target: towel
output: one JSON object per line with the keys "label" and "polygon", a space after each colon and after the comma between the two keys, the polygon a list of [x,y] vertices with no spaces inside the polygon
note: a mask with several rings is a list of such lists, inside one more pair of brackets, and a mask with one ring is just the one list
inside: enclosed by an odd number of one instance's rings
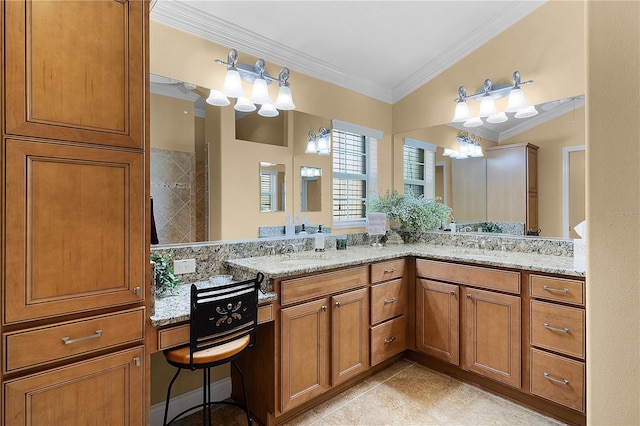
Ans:
{"label": "towel", "polygon": [[367,233],[370,235],[386,235],[386,217],[387,217],[386,213],[367,213]]}

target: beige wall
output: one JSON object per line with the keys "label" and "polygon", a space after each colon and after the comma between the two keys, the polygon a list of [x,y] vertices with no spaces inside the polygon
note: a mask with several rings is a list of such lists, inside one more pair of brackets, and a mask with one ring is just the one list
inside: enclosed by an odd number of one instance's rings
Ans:
{"label": "beige wall", "polygon": [[[195,152],[195,142],[194,103],[190,101],[155,94],[151,94],[150,99],[150,143],[152,148],[165,149],[174,151]],[[183,113],[187,110],[187,114]]]}
{"label": "beige wall", "polygon": [[587,218],[588,227],[587,265],[587,422],[593,425],[640,425],[640,166],[640,84],[638,78],[640,72],[640,2],[589,2],[587,9],[587,147]]}

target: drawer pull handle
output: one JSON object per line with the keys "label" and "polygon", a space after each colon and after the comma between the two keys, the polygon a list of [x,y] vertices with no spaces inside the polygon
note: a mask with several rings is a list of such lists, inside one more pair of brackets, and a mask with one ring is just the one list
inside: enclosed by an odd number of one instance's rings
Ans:
{"label": "drawer pull handle", "polygon": [[551,292],[555,292],[560,293],[569,294],[570,292],[568,288],[561,289],[557,289],[551,288],[545,285],[544,287],[543,285],[543,290]]}
{"label": "drawer pull handle", "polygon": [[552,331],[560,332],[569,334],[570,333],[570,329],[565,327],[566,328],[561,328],[550,326],[549,324],[545,323],[543,324],[544,328],[545,328]]}
{"label": "drawer pull handle", "polygon": [[75,339],[71,339],[68,337],[63,337],[62,340],[63,344],[67,345],[84,341],[98,338],[102,336],[102,330],[96,330],[94,334],[92,335],[79,338]]}
{"label": "drawer pull handle", "polygon": [[570,383],[569,380],[565,379],[558,379],[553,377],[546,372],[543,373],[543,374],[545,378],[551,381],[561,384],[567,385]]}
{"label": "drawer pull handle", "polygon": [[396,302],[398,300],[394,297],[392,297],[392,298],[388,300],[384,300],[384,304],[386,304],[384,305]]}
{"label": "drawer pull handle", "polygon": [[388,344],[393,342],[397,339],[396,336],[392,336],[391,338],[385,339],[384,340],[384,344]]}
{"label": "drawer pull handle", "polygon": [[391,268],[389,269],[384,269],[384,273],[386,274],[387,273],[392,273],[396,271],[396,269],[395,268]]}

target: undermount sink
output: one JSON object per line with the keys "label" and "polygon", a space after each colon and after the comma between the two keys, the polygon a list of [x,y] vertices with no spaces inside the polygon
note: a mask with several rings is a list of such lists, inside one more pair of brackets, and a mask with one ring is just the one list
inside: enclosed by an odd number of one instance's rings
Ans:
{"label": "undermount sink", "polygon": [[507,253],[499,250],[491,250],[471,248],[459,248],[451,250],[451,254],[460,254],[480,256],[505,257]]}
{"label": "undermount sink", "polygon": [[310,266],[325,263],[328,259],[325,253],[302,253],[300,254],[296,254],[289,256],[285,256],[275,262],[285,265],[298,265],[303,266],[308,265]]}

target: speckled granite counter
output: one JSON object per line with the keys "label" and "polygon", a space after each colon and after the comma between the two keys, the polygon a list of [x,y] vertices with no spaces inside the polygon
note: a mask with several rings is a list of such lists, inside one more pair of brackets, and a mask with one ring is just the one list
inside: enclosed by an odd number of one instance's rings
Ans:
{"label": "speckled granite counter", "polygon": [[307,251],[295,254],[244,258],[227,260],[228,267],[236,275],[248,275],[260,272],[265,273],[265,279],[271,279],[317,272],[325,270],[408,256],[454,261],[556,274],[585,277],[584,265],[576,264],[572,256],[560,256],[507,251],[423,244],[403,244],[401,245],[390,245],[379,248],[368,246],[352,246],[343,251],[331,250],[321,253]]}
{"label": "speckled granite counter", "polygon": [[[179,293],[176,295],[171,295],[155,299],[155,312],[150,318],[150,322],[153,327],[158,327],[190,320],[190,288],[191,284],[183,284],[179,286]],[[275,292],[258,292],[258,305],[263,304],[270,303],[278,298]],[[208,281],[195,282],[199,289],[210,286]]]}

